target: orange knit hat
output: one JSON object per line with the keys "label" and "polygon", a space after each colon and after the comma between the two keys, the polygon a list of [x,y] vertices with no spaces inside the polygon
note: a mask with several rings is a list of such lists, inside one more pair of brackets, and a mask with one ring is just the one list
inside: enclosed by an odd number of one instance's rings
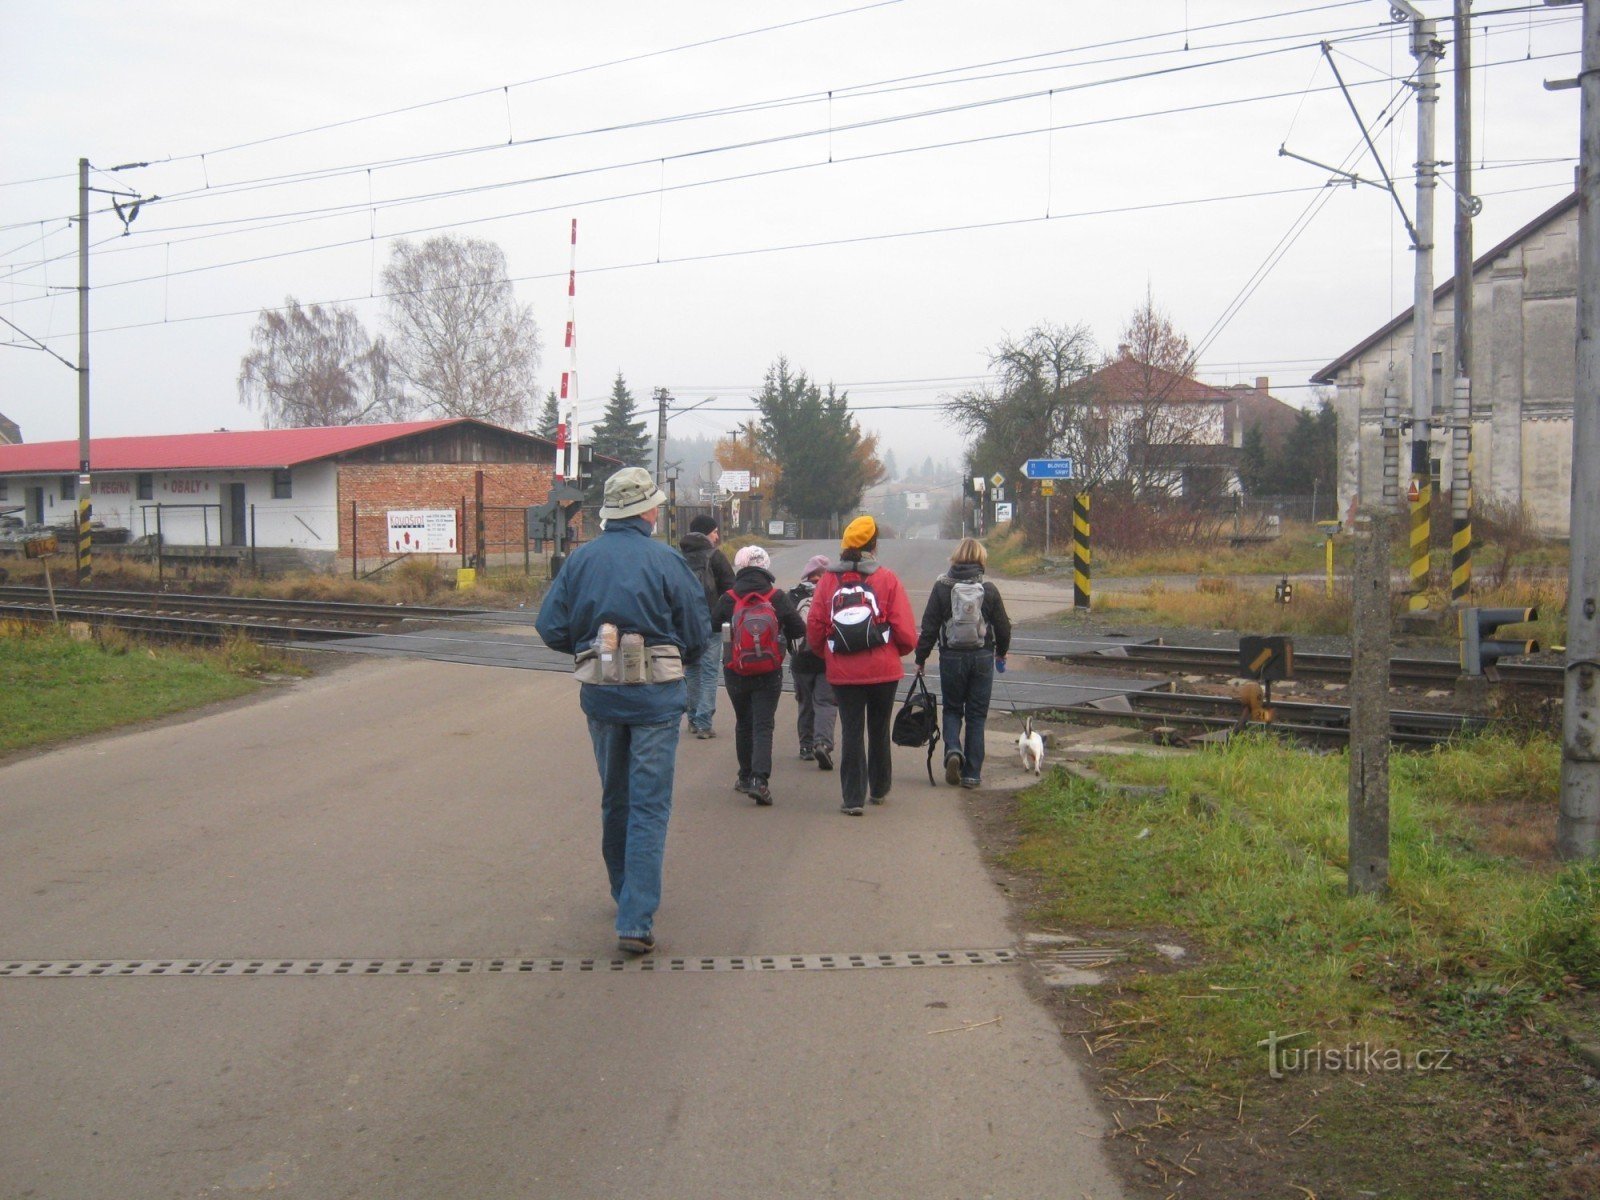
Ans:
{"label": "orange knit hat", "polygon": [[862,515],[853,520],[845,529],[842,539],[842,549],[855,549],[865,546],[877,536],[877,527],[874,519],[869,515]]}

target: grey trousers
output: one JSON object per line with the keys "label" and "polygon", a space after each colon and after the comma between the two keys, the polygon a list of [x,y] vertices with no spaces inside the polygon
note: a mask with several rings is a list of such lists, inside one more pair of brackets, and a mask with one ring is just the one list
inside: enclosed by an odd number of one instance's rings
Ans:
{"label": "grey trousers", "polygon": [[793,669],[793,679],[798,706],[797,733],[801,748],[821,746],[833,749],[837,712],[837,702],[834,692],[823,671],[812,673]]}

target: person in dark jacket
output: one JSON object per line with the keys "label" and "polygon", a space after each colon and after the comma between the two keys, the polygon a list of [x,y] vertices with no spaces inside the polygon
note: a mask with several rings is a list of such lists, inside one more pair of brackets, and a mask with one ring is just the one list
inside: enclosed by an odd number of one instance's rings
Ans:
{"label": "person in dark jacket", "polygon": [[[830,564],[820,579],[806,621],[809,648],[824,658],[827,677],[837,697],[840,721],[840,753],[841,813],[861,817],[864,803],[884,804],[892,784],[892,723],[897,685],[904,676],[902,658],[916,647],[917,634],[908,599],[898,578],[875,560],[878,531],[873,517],[864,515],[853,520],[844,531],[839,562]],[[874,596],[880,624],[887,627],[888,639],[865,650],[837,652],[831,643],[833,600],[847,576],[860,575],[864,587]]]}
{"label": "person in dark jacket", "polygon": [[[734,585],[734,570],[721,549],[718,520],[712,515],[701,515],[691,519],[689,533],[679,541],[679,551],[703,586],[708,614],[719,598]],[[716,737],[713,725],[719,680],[720,654],[711,652],[686,672],[689,731],[697,740]]]}
{"label": "person in dark jacket", "polygon": [[[723,674],[736,719],[735,742],[739,771],[734,790],[750,795],[758,806],[769,806],[774,802],[769,785],[776,711],[782,692],[782,657],[772,670],[757,674],[740,674],[728,665]],[[767,594],[778,621],[777,646],[780,656],[785,645],[805,636],[805,626],[787,592],[777,588],[767,551],[758,545],[741,547],[734,558],[735,576],[733,587],[719,597],[710,614],[713,632],[733,624],[738,600],[753,593]],[[729,664],[737,646],[731,640],[726,643]]]}
{"label": "person in dark jacket", "polygon": [[552,583],[536,619],[536,630],[549,648],[573,654],[602,790],[602,851],[615,903],[618,950],[641,955],[655,949],[653,918],[660,901],[664,848],[671,809],[676,749],[687,698],[683,675],[709,649],[711,633],[701,587],[681,556],[652,538],[655,519],[665,498],[644,468],[623,468],[605,482],[601,535],[576,550]]}
{"label": "person in dark jacket", "polygon": [[[813,653],[802,637],[794,649],[791,666],[798,708],[797,729],[801,760],[816,762],[820,770],[827,771],[833,768],[834,732],[837,713],[837,700],[827,678],[824,659]],[[819,579],[829,564],[828,556],[818,554],[806,563],[800,582],[788,592],[798,610],[808,610]]]}
{"label": "person in dark jacket", "polygon": [[[983,578],[987,555],[983,544],[971,536],[961,540],[951,558],[950,570],[935,581],[925,609],[914,657],[919,675],[936,643],[939,648],[939,673],[943,715],[946,782],[969,788],[979,787],[984,756],[984,737],[995,669],[1003,670],[1011,639],[1011,624],[998,588]],[[956,589],[961,587],[961,600],[977,599],[973,585],[981,586],[981,600],[977,605],[958,603]]]}

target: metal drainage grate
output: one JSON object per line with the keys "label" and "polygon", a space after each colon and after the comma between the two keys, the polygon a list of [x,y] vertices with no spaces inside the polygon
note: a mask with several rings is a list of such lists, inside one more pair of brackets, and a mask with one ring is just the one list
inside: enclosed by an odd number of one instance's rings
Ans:
{"label": "metal drainage grate", "polygon": [[619,958],[392,958],[99,960],[0,960],[0,977],[73,978],[129,976],[355,976],[582,973],[587,972],[756,972],[986,966],[1006,966],[1020,961],[1015,949],[993,949],[871,953]]}
{"label": "metal drainage grate", "polygon": [[1039,963],[1050,963],[1083,968],[1102,965],[1125,960],[1128,956],[1125,949],[1103,946],[1084,945],[1061,948],[1055,948],[1039,951],[1030,951],[1028,958]]}

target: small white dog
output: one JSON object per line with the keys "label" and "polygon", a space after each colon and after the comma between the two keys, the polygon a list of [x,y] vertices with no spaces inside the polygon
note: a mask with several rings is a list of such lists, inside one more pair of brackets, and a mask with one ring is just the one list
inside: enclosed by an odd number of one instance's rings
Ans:
{"label": "small white dog", "polygon": [[1033,772],[1037,777],[1041,774],[1044,755],[1044,744],[1042,736],[1033,729],[1031,717],[1024,719],[1024,727],[1016,742],[1024,770]]}

